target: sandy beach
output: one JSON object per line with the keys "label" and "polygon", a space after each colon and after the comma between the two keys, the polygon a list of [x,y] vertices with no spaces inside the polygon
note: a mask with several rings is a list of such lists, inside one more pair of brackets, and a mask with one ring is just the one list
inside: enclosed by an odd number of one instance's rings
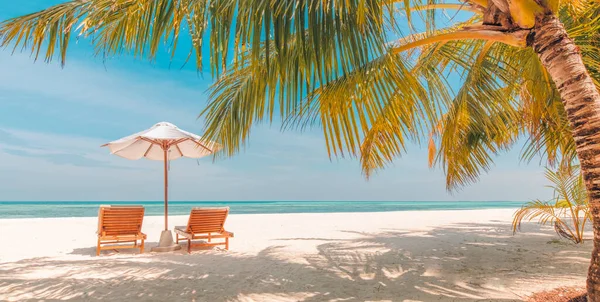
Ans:
{"label": "sandy beach", "polygon": [[[148,236],[145,254],[139,255],[129,250],[104,251],[100,257],[95,256],[97,218],[0,219],[0,301],[68,300],[213,301],[520,301],[533,292],[559,286],[584,285],[592,242],[579,246],[558,239],[552,228],[525,224],[521,233],[513,235],[509,225],[514,209],[487,210],[386,212],[380,213],[274,214],[230,215],[225,229],[235,233],[230,249],[196,250],[190,255],[184,250],[162,254],[148,252],[158,239],[163,220],[160,216],[145,217],[143,230]],[[171,216],[171,226],[186,224],[188,216]]]}

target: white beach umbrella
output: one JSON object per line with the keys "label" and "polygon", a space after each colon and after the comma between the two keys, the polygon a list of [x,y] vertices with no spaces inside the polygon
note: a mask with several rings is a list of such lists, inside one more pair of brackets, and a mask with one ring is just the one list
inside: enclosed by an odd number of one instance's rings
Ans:
{"label": "white beach umbrella", "polygon": [[199,158],[212,154],[220,148],[218,144],[205,140],[200,136],[183,130],[168,122],[162,122],[156,124],[150,128],[145,130],[103,145],[109,147],[111,153],[130,160],[136,160],[143,157],[152,160],[157,160],[164,161],[165,159],[172,160],[182,157]]}
{"label": "white beach umbrella", "polygon": [[161,235],[161,239],[157,251],[165,250],[173,250],[175,246],[173,242],[171,233],[168,229],[168,171],[167,166],[168,160],[173,160],[181,157],[200,158],[211,154],[222,148],[219,144],[204,139],[200,136],[183,130],[168,122],[160,122],[148,129],[103,145],[109,148],[111,153],[130,160],[137,160],[141,158],[146,158],[152,160],[159,160],[164,162],[164,206],[165,214],[164,218],[165,228]]}

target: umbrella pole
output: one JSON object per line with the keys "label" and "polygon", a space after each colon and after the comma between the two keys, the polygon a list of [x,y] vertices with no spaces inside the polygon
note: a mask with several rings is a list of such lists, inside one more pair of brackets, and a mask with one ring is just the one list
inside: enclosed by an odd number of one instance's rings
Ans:
{"label": "umbrella pole", "polygon": [[167,164],[168,160],[167,155],[167,150],[168,149],[164,148],[164,213],[165,231],[168,230],[168,168]]}
{"label": "umbrella pole", "polygon": [[161,233],[161,234],[158,246],[152,248],[152,252],[165,252],[177,250],[181,249],[181,246],[173,242],[173,237],[171,231],[168,230],[168,164],[168,158],[167,154],[169,145],[165,143],[163,144],[164,156],[164,195],[165,217],[164,215],[165,229]]}

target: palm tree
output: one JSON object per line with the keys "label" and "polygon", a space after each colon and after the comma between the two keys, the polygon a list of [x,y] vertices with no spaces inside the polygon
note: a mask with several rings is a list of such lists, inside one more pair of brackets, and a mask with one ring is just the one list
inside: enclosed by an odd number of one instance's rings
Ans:
{"label": "palm tree", "polygon": [[[285,127],[322,126],[330,156],[358,156],[367,178],[377,169],[384,167],[401,154],[408,140],[416,140],[431,132],[431,161],[444,165],[449,188],[474,182],[480,173],[490,168],[493,154],[510,147],[520,135],[527,135],[530,141],[523,156],[542,153],[550,160],[572,161],[578,156],[588,194],[595,239],[588,279],[588,300],[600,302],[600,156],[600,113],[598,36],[600,4],[593,0],[562,1],[556,0],[456,0],[450,4],[435,0],[378,1],[374,0],[211,0],[73,0],[38,12],[0,23],[1,45],[30,50],[36,60],[41,54],[48,62],[58,55],[63,65],[73,33],[90,38],[99,55],[110,55],[126,52],[153,59],[162,43],[167,43],[174,56],[182,37],[190,40],[189,57],[202,69],[203,57],[208,52],[212,73],[218,79],[213,88],[209,105],[204,111],[208,136],[224,144],[224,156],[236,153],[246,142],[255,123],[281,116]],[[456,11],[451,17],[461,20],[441,27],[441,12]],[[460,77],[460,87],[455,91],[452,82],[448,77]]]}
{"label": "palm tree", "polygon": [[567,168],[562,167],[556,171],[546,169],[546,178],[553,184],[550,186],[554,191],[554,199],[547,201],[536,200],[528,203],[519,209],[515,214],[513,220],[513,232],[519,231],[523,220],[532,220],[537,219],[540,224],[550,224],[554,225],[555,230],[559,236],[567,239],[579,244],[584,242],[584,232],[586,223],[591,220],[588,203],[588,199],[580,172],[577,167]]}

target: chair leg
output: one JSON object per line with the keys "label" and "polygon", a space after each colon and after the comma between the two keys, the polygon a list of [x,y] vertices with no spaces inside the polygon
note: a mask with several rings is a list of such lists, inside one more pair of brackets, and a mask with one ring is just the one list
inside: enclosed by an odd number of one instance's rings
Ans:
{"label": "chair leg", "polygon": [[188,239],[188,254],[191,254],[191,241],[192,240]]}
{"label": "chair leg", "polygon": [[101,249],[100,248],[100,239],[98,239],[97,246],[96,255],[99,256],[100,254]]}
{"label": "chair leg", "polygon": [[211,241],[211,235],[209,232],[208,236],[207,240],[208,238],[208,243],[212,242]]}
{"label": "chair leg", "polygon": [[229,237],[226,237],[225,240],[225,246],[226,250],[229,250]]}
{"label": "chair leg", "polygon": [[179,244],[179,236],[177,232],[176,235],[176,244]]}
{"label": "chair leg", "polygon": [[145,239],[141,239],[140,252],[140,254],[143,254],[145,245],[144,240]]}

